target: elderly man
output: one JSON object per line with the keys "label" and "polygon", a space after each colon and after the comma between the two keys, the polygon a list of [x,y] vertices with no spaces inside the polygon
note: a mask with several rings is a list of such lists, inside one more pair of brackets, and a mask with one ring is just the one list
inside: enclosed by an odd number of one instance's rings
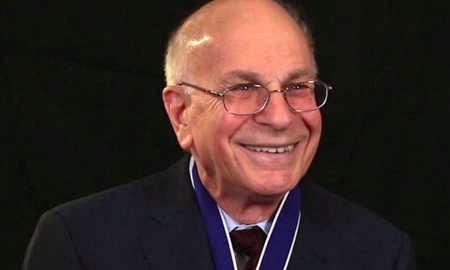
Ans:
{"label": "elderly man", "polygon": [[324,105],[331,87],[318,79],[311,38],[307,25],[293,11],[273,0],[217,0],[204,6],[190,16],[176,31],[169,42],[166,59],[166,87],[163,91],[164,104],[180,146],[191,155],[163,172],[122,187],[117,188],[55,208],[42,217],[28,249],[24,264],[25,269],[268,269],[414,269],[412,250],[406,235],[365,210],[302,180],[316,153],[321,133],[321,116],[319,108]]}

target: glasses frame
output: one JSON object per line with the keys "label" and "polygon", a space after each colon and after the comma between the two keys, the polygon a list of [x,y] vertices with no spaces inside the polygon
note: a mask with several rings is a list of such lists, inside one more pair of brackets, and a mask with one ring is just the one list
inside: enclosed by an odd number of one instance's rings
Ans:
{"label": "glasses frame", "polygon": [[246,116],[253,115],[257,114],[265,109],[270,100],[271,94],[276,92],[278,93],[282,93],[286,102],[290,108],[296,112],[305,112],[314,111],[319,109],[325,105],[327,101],[329,93],[333,88],[332,86],[320,80],[307,80],[309,81],[298,82],[298,84],[307,83],[318,83],[324,86],[326,91],[324,101],[320,105],[315,108],[311,109],[300,110],[293,108],[287,99],[287,92],[292,91],[288,86],[283,88],[272,90],[268,89],[262,85],[257,83],[249,83],[252,87],[256,87],[265,89],[268,93],[267,97],[264,102],[262,106],[256,111],[252,113],[237,113],[229,111],[226,105],[224,100],[226,93],[236,88],[238,86],[232,86],[219,91],[205,88],[189,83],[182,81],[177,84],[179,86],[186,86],[212,95],[218,97],[222,98],[222,102],[226,111],[231,114],[235,115]]}

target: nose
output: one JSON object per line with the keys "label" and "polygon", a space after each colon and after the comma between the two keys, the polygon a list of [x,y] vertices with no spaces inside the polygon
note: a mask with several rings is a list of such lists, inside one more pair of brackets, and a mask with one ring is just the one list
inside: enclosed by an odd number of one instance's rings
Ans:
{"label": "nose", "polygon": [[260,112],[254,116],[255,121],[261,124],[273,127],[275,129],[280,130],[289,127],[295,119],[295,112],[287,103],[282,92],[273,91],[269,97],[265,108]]}

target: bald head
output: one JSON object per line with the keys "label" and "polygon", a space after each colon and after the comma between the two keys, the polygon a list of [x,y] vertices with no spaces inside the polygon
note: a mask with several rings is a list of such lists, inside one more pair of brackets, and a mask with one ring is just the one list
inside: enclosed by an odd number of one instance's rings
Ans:
{"label": "bald head", "polygon": [[[309,47],[315,67],[312,39],[307,25],[296,10],[289,8],[286,4],[280,5],[279,1],[267,0],[216,0],[205,5],[188,17],[184,22],[174,33],[169,41],[166,54],[165,71],[167,85],[174,85],[182,79],[188,80],[201,70],[207,71],[210,67],[205,63],[205,55],[213,55],[220,58],[222,53],[220,49],[226,47],[231,43],[245,42],[246,33],[250,34],[259,33],[259,42],[270,42],[275,36],[290,35],[301,36]],[[215,61],[206,61],[213,65]]]}

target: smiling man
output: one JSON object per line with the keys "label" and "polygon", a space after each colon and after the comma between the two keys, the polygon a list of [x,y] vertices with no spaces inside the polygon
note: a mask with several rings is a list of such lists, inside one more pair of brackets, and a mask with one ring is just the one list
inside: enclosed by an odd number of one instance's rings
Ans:
{"label": "smiling man", "polygon": [[[163,93],[164,102],[181,147],[192,154],[196,163],[202,183],[220,207],[238,221],[246,223],[255,223],[269,218],[274,212],[284,194],[296,186],[309,167],[318,146],[321,128],[321,116],[312,100],[304,109],[314,109],[304,113],[295,111],[291,106],[297,106],[296,94],[288,92],[273,92],[270,96],[268,90],[295,87],[298,83],[317,79],[312,49],[304,32],[284,9],[270,1],[220,1],[211,3],[195,14],[179,29],[172,42],[178,48],[169,48],[167,75],[170,79]],[[231,89],[223,97],[193,90],[199,88],[220,90]],[[184,53],[181,60],[172,54]],[[252,84],[257,84],[262,87],[248,87]],[[304,91],[304,88],[291,91]]]}
{"label": "smiling man", "polygon": [[169,41],[166,58],[166,86],[162,94],[165,107],[180,145],[189,155],[168,170],[133,183],[61,206],[47,212],[41,219],[28,249],[24,265],[25,269],[245,269],[414,269],[414,259],[408,237],[386,222],[363,209],[303,180],[319,145],[322,124],[320,108],[325,104],[331,87],[318,79],[311,35],[305,22],[299,14],[276,1],[266,0],[219,0],[208,3],[188,17],[174,33]]}

